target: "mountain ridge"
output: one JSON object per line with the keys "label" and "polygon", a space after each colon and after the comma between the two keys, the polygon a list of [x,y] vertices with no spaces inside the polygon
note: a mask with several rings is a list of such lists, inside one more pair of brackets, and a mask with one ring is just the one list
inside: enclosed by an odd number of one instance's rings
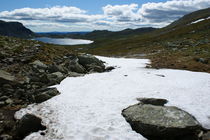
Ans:
{"label": "mountain ridge", "polygon": [[29,29],[25,27],[22,23],[18,22],[6,22],[2,20],[0,20],[0,35],[7,36],[17,37],[24,38],[29,38],[34,36],[34,33]]}

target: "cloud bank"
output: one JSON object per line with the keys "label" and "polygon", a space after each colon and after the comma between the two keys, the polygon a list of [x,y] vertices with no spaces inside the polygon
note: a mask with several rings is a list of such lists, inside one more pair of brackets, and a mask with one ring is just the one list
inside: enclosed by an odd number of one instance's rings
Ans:
{"label": "cloud bank", "polygon": [[146,3],[141,6],[137,4],[121,5],[107,5],[102,8],[104,14],[91,14],[84,10],[76,7],[62,6],[56,6],[48,8],[25,8],[17,9],[10,11],[4,11],[0,12],[0,19],[10,21],[17,21],[21,22],[26,26],[30,28],[35,31],[83,31],[99,29],[119,30],[127,28],[135,28],[148,26],[157,27],[162,27],[170,23],[188,13],[201,9],[210,7],[210,0],[172,0],[170,1],[154,3]]}

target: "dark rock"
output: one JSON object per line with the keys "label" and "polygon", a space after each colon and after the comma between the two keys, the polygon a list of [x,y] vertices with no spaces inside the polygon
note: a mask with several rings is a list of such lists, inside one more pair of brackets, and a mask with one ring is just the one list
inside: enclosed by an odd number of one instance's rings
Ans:
{"label": "dark rock", "polygon": [[94,65],[99,66],[105,70],[105,67],[104,62],[103,62],[94,56],[89,54],[80,54],[79,56],[78,54],[79,64],[80,64],[86,68],[87,70],[88,68],[88,66],[91,65],[96,64]]}
{"label": "dark rock", "polygon": [[5,102],[4,101],[0,101],[0,107],[1,107],[5,106]]}
{"label": "dark rock", "polygon": [[44,77],[43,81],[44,80],[47,82],[44,82],[49,84],[50,82],[50,85],[54,85],[59,83],[66,77],[60,72],[54,72],[56,73],[47,74],[47,77]]}
{"label": "dark rock", "polygon": [[31,114],[27,114],[25,115],[24,115],[18,123],[16,127],[17,135],[16,133],[17,137],[22,138],[23,138],[33,132],[36,132],[40,130],[44,130],[47,128],[41,124],[41,121],[43,121],[39,118]]}
{"label": "dark rock", "polygon": [[125,118],[127,122],[131,125],[132,129],[139,133],[145,137],[150,140],[194,140],[198,139],[197,132],[200,132],[202,128],[198,121],[192,116],[188,113],[176,107],[154,106],[155,105],[145,104],[137,104],[127,108],[122,111],[122,114]]}
{"label": "dark rock", "polygon": [[141,102],[143,104],[148,104],[160,106],[164,106],[168,101],[165,99],[151,98],[137,98],[137,100]]}
{"label": "dark rock", "polygon": [[47,69],[47,65],[40,61],[41,60],[37,60],[31,63],[35,68],[42,69]]}
{"label": "dark rock", "polygon": [[88,71],[91,72],[104,72],[104,67],[99,66],[94,64],[89,64],[91,65],[86,65]]}
{"label": "dark rock", "polygon": [[208,64],[209,63],[208,59],[200,58],[195,58],[195,61],[205,64]]}
{"label": "dark rock", "polygon": [[13,102],[13,100],[9,98],[4,102],[8,105],[11,105]]}
{"label": "dark rock", "polygon": [[56,88],[46,88],[48,89],[44,89],[40,91],[36,91],[38,92],[36,96],[35,94],[35,98],[34,96],[35,99],[35,102],[38,103],[44,102],[45,101],[57,95],[59,95],[59,93]]}
{"label": "dark rock", "polygon": [[86,71],[84,67],[78,63],[78,58],[74,58],[74,59],[69,60],[68,67],[69,70],[73,72],[81,73],[85,73]]}
{"label": "dark rock", "polygon": [[105,71],[109,72],[110,71],[116,68],[112,66],[108,66],[110,67],[106,67]]}
{"label": "dark rock", "polygon": [[0,85],[7,83],[10,83],[15,81],[15,77],[10,74],[11,73],[5,72],[7,71],[0,70]]}
{"label": "dark rock", "polygon": [[0,140],[13,140],[12,136],[6,134],[2,134],[1,136],[0,134]]}
{"label": "dark rock", "polygon": [[47,70],[48,70],[49,73],[52,73],[60,71],[58,67],[59,66],[54,65],[50,65]]}
{"label": "dark rock", "polygon": [[206,133],[202,136],[202,140],[210,140],[210,131]]}
{"label": "dark rock", "polygon": [[45,93],[40,93],[42,94],[35,95],[35,102],[37,103],[41,103],[51,98],[51,96]]}
{"label": "dark rock", "polygon": [[0,101],[5,101],[10,97],[6,96],[1,96],[0,99]]}

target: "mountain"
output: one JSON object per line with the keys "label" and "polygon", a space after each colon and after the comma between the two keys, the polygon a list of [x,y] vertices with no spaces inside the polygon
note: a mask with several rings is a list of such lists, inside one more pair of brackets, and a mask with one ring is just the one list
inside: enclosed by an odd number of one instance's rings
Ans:
{"label": "mountain", "polygon": [[[197,71],[201,71],[210,72],[210,8],[196,11],[186,15],[167,26],[166,27],[143,33],[136,33],[132,30],[127,33],[120,35],[121,33],[125,32],[125,30],[119,33],[110,33],[106,31],[101,32],[102,34],[95,32],[95,39],[93,38],[94,43],[89,45],[83,45],[71,47],[72,51],[79,52],[87,52],[92,54],[108,56],[138,57],[148,58],[152,61],[151,66],[158,68],[173,68],[190,70]],[[93,34],[93,32],[88,34]],[[106,35],[109,33],[111,35]]]}
{"label": "mountain", "polygon": [[0,35],[6,36],[10,36],[24,38],[29,38],[33,36],[34,36],[34,34],[31,30],[26,28],[27,27],[24,27],[22,23],[16,22],[7,22],[0,20]]}
{"label": "mountain", "polygon": [[71,38],[87,39],[92,40],[100,40],[109,38],[113,39],[114,38],[121,38],[130,36],[143,34],[156,30],[156,28],[148,27],[144,28],[132,29],[126,29],[121,31],[117,31],[99,30],[95,30],[91,32],[58,32],[40,33],[36,33],[36,35],[40,37],[41,36],[53,37],[62,38],[66,37]]}
{"label": "mountain", "polygon": [[204,9],[196,11],[186,15],[179,19],[175,21],[166,27],[167,28],[175,28],[180,26],[187,25],[200,20],[209,18],[210,16],[210,8],[206,8],[208,9]]}

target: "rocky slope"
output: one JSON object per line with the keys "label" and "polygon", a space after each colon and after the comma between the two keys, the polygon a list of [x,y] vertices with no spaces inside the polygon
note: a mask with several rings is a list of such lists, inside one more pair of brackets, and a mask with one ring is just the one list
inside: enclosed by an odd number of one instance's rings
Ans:
{"label": "rocky slope", "polygon": [[23,26],[23,24],[18,22],[7,22],[0,20],[0,35],[6,36],[10,36],[24,38],[30,38],[35,35],[34,34],[30,29],[29,29]]}
{"label": "rocky slope", "polygon": [[48,88],[49,86],[57,84],[67,76],[81,76],[87,73],[98,72],[102,72],[106,71],[104,63],[92,55],[82,54],[77,55],[73,54],[68,50],[61,46],[46,45],[46,44],[35,41],[18,39],[9,37],[0,36],[0,102],[0,112],[1,116],[0,121],[0,138],[8,134],[18,139],[15,135],[16,122],[13,118],[14,112],[19,109],[29,104],[34,103],[40,103],[47,100],[52,97],[57,95],[60,93],[54,88]]}

